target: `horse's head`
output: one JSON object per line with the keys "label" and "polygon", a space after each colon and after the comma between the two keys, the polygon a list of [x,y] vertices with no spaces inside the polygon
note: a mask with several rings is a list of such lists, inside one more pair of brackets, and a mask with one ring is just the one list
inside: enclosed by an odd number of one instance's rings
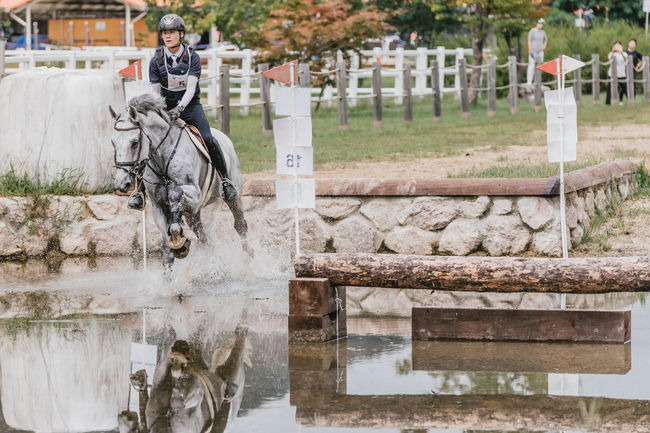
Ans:
{"label": "horse's head", "polygon": [[117,169],[114,180],[114,186],[116,190],[123,192],[127,192],[135,186],[135,179],[133,171],[136,163],[143,158],[147,156],[143,149],[144,144],[143,135],[139,125],[137,111],[132,107],[120,113],[116,113],[111,106],[109,110],[114,120],[114,125],[111,140],[114,150],[114,162]]}

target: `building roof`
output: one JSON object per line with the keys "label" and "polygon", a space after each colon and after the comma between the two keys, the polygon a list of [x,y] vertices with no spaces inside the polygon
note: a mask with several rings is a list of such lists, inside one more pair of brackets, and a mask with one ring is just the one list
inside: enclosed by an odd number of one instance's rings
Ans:
{"label": "building roof", "polygon": [[72,0],[0,0],[0,9],[9,12],[9,11],[18,12],[26,8],[28,4],[32,3],[32,14],[39,15],[50,15],[68,16],[77,15],[84,16],[113,14],[124,11],[124,5],[128,4],[136,10],[142,11],[147,9],[147,3],[143,0],[92,0],[88,1]]}

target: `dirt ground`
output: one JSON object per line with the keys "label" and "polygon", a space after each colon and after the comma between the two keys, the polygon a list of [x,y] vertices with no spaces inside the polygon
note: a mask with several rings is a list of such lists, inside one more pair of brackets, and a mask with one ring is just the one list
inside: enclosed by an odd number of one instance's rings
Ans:
{"label": "dirt ground", "polygon": [[[466,154],[461,156],[420,158],[413,160],[396,160],[380,162],[357,162],[321,167],[315,174],[315,178],[364,178],[380,176],[386,178],[444,178],[451,174],[461,173],[473,169],[483,169],[491,167],[525,164],[536,165],[546,162],[546,131],[538,131],[532,134],[531,146],[512,146],[494,149],[490,146],[469,149]],[[578,162],[587,160],[604,161],[617,159],[650,160],[650,124],[646,125],[631,124],[612,127],[610,126],[583,128],[579,131],[579,139],[577,155]],[[268,171],[245,175],[247,178],[276,178],[273,172]]]}

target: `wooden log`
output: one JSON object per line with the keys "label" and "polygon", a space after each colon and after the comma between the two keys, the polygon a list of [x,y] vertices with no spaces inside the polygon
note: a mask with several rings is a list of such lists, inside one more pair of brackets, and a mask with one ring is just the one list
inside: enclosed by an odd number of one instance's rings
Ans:
{"label": "wooden log", "polygon": [[635,102],[635,93],[634,70],[634,66],[631,58],[629,56],[626,65],[626,78],[627,104],[631,104]]}
{"label": "wooden log", "polygon": [[599,54],[592,54],[592,89],[593,105],[598,105],[600,102],[600,59]]}
{"label": "wooden log", "polygon": [[644,63],[643,70],[643,81],[644,97],[645,101],[650,101],[650,56],[644,56],[643,59]]}
{"label": "wooden log", "polygon": [[308,63],[301,63],[300,62],[298,74],[299,73],[298,81],[299,79],[299,86],[302,87],[311,87],[311,82],[310,67]]}
{"label": "wooden log", "polygon": [[631,370],[631,344],[616,345],[612,344],[566,344],[514,342],[452,341],[412,341],[412,362],[413,370],[426,371],[458,371],[573,374],[625,374]]}
{"label": "wooden log", "polygon": [[517,114],[518,110],[518,86],[517,63],[517,59],[513,56],[508,56],[509,82],[509,89],[508,100],[510,104],[511,112],[513,114]]}
{"label": "wooden log", "polygon": [[650,401],[642,400],[563,396],[531,395],[332,395],[325,404],[307,399],[296,403],[296,421],[303,426],[351,428],[438,429],[494,431],[585,431],[603,433],[650,433]]}
{"label": "wooden log", "polygon": [[496,117],[496,61],[497,59],[495,55],[490,55],[488,63],[488,109],[487,113],[488,117]]}
{"label": "wooden log", "polygon": [[412,86],[412,81],[411,64],[408,63],[404,65],[403,87],[404,93],[404,121],[407,123],[411,123],[413,120],[413,109]]}
{"label": "wooden log", "polygon": [[372,85],[373,91],[373,127],[381,129],[383,127],[382,102],[382,96],[381,91],[382,87],[381,76],[381,64],[378,62],[374,62],[373,67]]}
{"label": "wooden log", "polygon": [[338,102],[339,124],[339,130],[348,130],[348,111],[347,88],[346,62],[339,62],[337,65],[337,73],[336,71],[337,79]]}
{"label": "wooden log", "polygon": [[433,60],[431,63],[431,72],[432,92],[433,114],[433,121],[436,122],[440,121],[441,117],[441,93],[439,76],[440,72],[439,65],[437,60]]}
{"label": "wooden log", "polygon": [[344,287],[332,287],[327,279],[319,278],[299,278],[289,280],[289,317],[288,324],[289,342],[323,342],[346,336],[346,314],[345,305],[346,295]]}
{"label": "wooden log", "polygon": [[630,324],[631,311],[561,310],[533,310],[414,307],[412,311],[412,340],[468,340],[570,342],[611,343],[623,344],[631,340]]}
{"label": "wooden log", "polygon": [[220,68],[220,92],[219,96],[220,114],[220,131],[227,135],[230,135],[230,90],[229,69],[229,65],[222,65]]}
{"label": "wooden log", "polygon": [[458,59],[459,80],[460,84],[461,113],[461,117],[464,119],[469,119],[469,110],[468,87],[466,65],[466,61],[464,57]]}
{"label": "wooden log", "polygon": [[294,264],[296,277],[328,278],[331,284],[337,286],[358,286],[489,292],[534,292],[579,293],[642,292],[650,291],[650,258],[640,257],[568,258],[474,257],[399,255],[387,254],[327,254],[306,254],[296,257]]}
{"label": "wooden log", "polygon": [[[261,107],[262,127],[263,134],[267,136],[271,136],[273,132],[272,114],[272,110],[270,96],[270,80],[266,77],[260,74],[259,82],[260,88],[260,96],[263,103]],[[269,69],[269,64],[260,64],[258,67],[259,72],[261,73]]]}
{"label": "wooden log", "polygon": [[617,73],[617,67],[615,59],[612,59],[611,67],[610,88],[610,101],[612,105],[619,103],[619,99],[618,82],[619,84]]}
{"label": "wooden log", "polygon": [[[582,68],[578,68],[573,72],[574,82],[575,80],[574,87],[574,97],[577,105],[581,105],[582,93],[582,79],[581,72]],[[580,55],[576,54],[578,55],[573,56],[580,61]]]}
{"label": "wooden log", "polygon": [[[542,71],[536,68],[534,74],[534,108],[536,112],[541,111],[542,107]],[[540,62],[536,62],[536,66],[538,66]]]}

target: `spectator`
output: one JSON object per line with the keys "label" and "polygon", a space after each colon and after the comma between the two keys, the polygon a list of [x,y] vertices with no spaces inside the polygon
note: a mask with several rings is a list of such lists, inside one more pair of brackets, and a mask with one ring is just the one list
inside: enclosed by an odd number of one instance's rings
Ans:
{"label": "spectator", "polygon": [[628,41],[628,48],[626,51],[633,64],[634,68],[633,76],[635,80],[637,77],[637,72],[642,70],[644,66],[643,56],[640,52],[636,51],[637,41],[633,38]]}
{"label": "spectator", "polygon": [[[627,92],[626,79],[626,66],[628,55],[623,49],[623,45],[620,41],[616,41],[613,46],[611,51],[608,55],[608,59],[616,64],[616,75],[618,79],[618,87],[619,101],[623,99]],[[612,65],[610,65],[608,69],[608,76],[610,80],[607,87],[606,103],[607,105],[611,104],[612,74]]]}
{"label": "spectator", "polygon": [[527,84],[532,84],[536,65],[544,62],[544,51],[548,43],[548,39],[544,29],[545,20],[540,17],[535,27],[530,30],[528,34],[528,59],[527,80]]}

